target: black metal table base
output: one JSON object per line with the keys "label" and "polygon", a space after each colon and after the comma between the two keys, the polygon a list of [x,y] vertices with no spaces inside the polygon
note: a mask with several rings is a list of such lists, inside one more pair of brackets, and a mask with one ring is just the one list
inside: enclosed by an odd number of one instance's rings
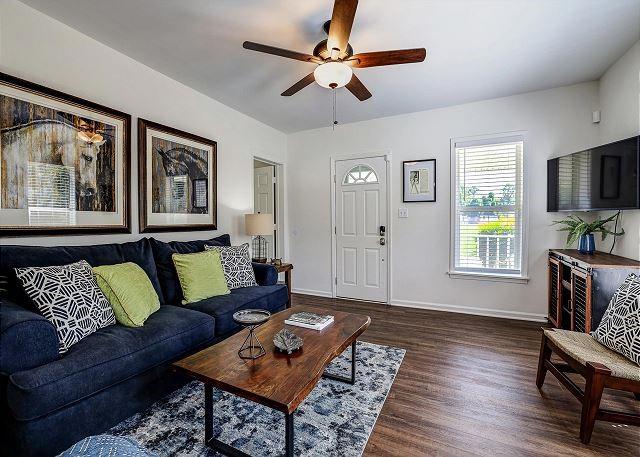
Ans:
{"label": "black metal table base", "polygon": [[[205,384],[205,445],[218,452],[231,457],[251,457],[250,455],[213,437],[213,387],[209,384]],[[293,420],[294,412],[285,414],[285,457],[292,457],[294,453],[294,425]],[[351,346],[352,347],[351,376],[347,377],[328,373],[324,373],[322,376],[329,379],[345,382],[353,385],[355,383],[356,363],[356,342],[354,341]]]}
{"label": "black metal table base", "polygon": [[343,376],[329,373],[323,373],[322,377],[347,383],[353,385],[355,384],[356,366],[356,341],[354,341],[351,346],[351,373],[350,377]]}

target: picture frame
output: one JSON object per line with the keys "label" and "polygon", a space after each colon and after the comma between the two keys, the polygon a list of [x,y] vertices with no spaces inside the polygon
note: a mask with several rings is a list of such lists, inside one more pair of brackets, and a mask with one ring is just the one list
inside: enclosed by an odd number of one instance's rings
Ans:
{"label": "picture frame", "polygon": [[402,179],[403,193],[403,202],[436,202],[436,159],[426,159],[424,160],[403,161],[403,175]]}
{"label": "picture frame", "polygon": [[138,118],[139,219],[140,233],[175,231],[217,230],[217,142],[191,133],[144,119]]}
{"label": "picture frame", "polygon": [[130,177],[131,116],[126,113],[4,73],[0,73],[0,237],[82,234],[130,233]]}

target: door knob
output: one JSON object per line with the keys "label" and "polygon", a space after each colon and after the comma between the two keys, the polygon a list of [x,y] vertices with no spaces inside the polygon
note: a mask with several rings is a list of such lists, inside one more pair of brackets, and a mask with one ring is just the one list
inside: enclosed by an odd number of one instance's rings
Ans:
{"label": "door knob", "polygon": [[384,246],[386,242],[385,239],[386,238],[381,237],[379,241],[379,244],[382,246]]}

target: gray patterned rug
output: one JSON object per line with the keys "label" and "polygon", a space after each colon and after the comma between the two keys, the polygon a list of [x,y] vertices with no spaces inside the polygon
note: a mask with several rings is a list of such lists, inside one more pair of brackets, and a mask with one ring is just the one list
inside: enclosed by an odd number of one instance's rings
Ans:
{"label": "gray patterned rug", "polygon": [[[406,351],[398,348],[358,342],[356,384],[352,385],[323,378],[296,411],[294,418],[296,455],[358,456],[362,454]],[[147,411],[135,415],[111,429],[109,433],[130,438],[160,456],[215,456],[219,455],[204,446],[204,389],[202,383],[195,381],[152,405]],[[214,436],[220,440],[254,456],[275,456],[284,454],[284,417],[282,413],[218,390],[214,388]],[[350,372],[350,347],[327,368],[329,372],[346,375]]]}

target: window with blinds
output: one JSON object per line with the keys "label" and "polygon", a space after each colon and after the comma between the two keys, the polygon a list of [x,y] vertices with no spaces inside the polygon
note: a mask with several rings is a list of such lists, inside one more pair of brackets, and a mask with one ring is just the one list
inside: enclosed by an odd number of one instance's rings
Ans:
{"label": "window with blinds", "polygon": [[452,205],[452,273],[470,273],[504,275],[523,277],[523,159],[524,137],[519,135],[468,141],[454,141],[452,145],[453,163],[454,201]]}

